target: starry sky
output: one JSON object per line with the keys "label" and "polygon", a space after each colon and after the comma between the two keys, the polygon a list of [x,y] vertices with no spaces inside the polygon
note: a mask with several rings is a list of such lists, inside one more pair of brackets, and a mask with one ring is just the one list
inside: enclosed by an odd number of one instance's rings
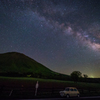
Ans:
{"label": "starry sky", "polygon": [[83,73],[83,74],[87,74],[89,77],[93,77],[100,78],[100,0],[0,0],[0,53],[13,52],[17,52],[22,53],[30,57],[54,71],[62,73],[69,75],[74,71],[79,71]]}

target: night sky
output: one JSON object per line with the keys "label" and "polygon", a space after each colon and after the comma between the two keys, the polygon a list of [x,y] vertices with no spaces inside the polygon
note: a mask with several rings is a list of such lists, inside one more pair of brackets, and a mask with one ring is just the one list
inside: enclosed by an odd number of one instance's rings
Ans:
{"label": "night sky", "polygon": [[100,78],[100,0],[0,0],[0,53],[13,52],[17,52],[22,53],[30,57],[54,71],[70,75],[72,71],[79,71],[83,73],[83,74],[87,74],[90,77],[95,77]]}

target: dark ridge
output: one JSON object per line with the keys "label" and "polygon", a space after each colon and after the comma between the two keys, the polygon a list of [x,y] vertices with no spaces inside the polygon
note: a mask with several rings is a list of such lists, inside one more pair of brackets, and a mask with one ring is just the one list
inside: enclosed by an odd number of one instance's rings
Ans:
{"label": "dark ridge", "polygon": [[66,77],[68,77],[68,75],[61,74],[53,71],[43,65],[39,63],[33,59],[21,53],[15,52],[9,52],[1,54],[0,55],[0,75],[2,75],[9,76],[10,73],[10,76],[26,76],[29,75],[33,77],[46,78],[52,78],[61,79],[59,78],[64,79],[62,78],[67,79]]}

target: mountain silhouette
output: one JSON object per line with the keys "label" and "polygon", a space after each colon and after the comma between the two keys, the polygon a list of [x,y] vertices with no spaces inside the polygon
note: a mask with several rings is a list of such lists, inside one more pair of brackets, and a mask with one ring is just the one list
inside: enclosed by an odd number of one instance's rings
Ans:
{"label": "mountain silhouette", "polygon": [[18,75],[25,76],[30,75],[34,77],[45,78],[52,78],[61,79],[59,78],[65,79],[69,77],[68,75],[61,74],[53,71],[43,65],[39,63],[33,59],[21,53],[15,52],[10,52],[6,53],[0,54],[0,75],[9,76],[9,75],[12,76],[20,76]]}

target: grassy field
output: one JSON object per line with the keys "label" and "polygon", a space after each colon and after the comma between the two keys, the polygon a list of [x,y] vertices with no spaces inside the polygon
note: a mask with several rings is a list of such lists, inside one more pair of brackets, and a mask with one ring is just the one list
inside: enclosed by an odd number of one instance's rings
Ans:
{"label": "grassy field", "polygon": [[[94,89],[92,88],[100,89],[100,84],[98,83],[92,83],[78,82],[76,83],[72,81],[64,81],[60,80],[46,79],[35,78],[21,77],[4,77],[0,76],[0,85],[2,85],[2,84],[6,86],[7,85],[8,86],[13,85],[17,86],[18,85],[22,85],[29,86],[27,85],[31,86],[35,86],[35,84],[38,80],[39,82],[39,84],[40,88],[45,87],[50,88],[52,88],[52,86],[54,87],[59,87],[60,88],[69,86],[73,86],[79,88],[90,88]],[[47,86],[50,84],[51,86],[49,87]],[[48,83],[50,83],[48,85],[45,85],[46,84]],[[40,85],[43,84],[45,84],[43,85],[45,86]],[[11,83],[13,84],[8,84]]]}
{"label": "grassy field", "polygon": [[[2,77],[1,75],[0,80],[0,87],[4,86],[2,87],[4,87],[2,94],[2,96],[5,95],[7,95],[7,97],[12,89],[17,92],[13,93],[13,97],[15,97],[14,94],[18,95],[19,93],[20,95],[19,90],[21,93],[20,97],[19,95],[18,98],[22,98],[21,97],[23,94],[26,99],[27,98],[34,98],[34,95],[33,95],[35,92],[35,85],[37,81],[39,82],[38,95],[38,96],[43,97],[47,96],[48,97],[52,97],[59,96],[59,91],[65,89],[63,88],[71,86],[73,87],[77,87],[81,93],[83,95],[81,96],[94,95],[99,95],[100,93],[100,84],[94,83],[88,83],[78,82],[76,83],[72,81],[64,81],[58,80],[46,79],[32,78],[28,77],[30,78],[26,77]],[[26,96],[27,94],[27,97],[25,97]],[[22,92],[23,90],[23,93]]]}

